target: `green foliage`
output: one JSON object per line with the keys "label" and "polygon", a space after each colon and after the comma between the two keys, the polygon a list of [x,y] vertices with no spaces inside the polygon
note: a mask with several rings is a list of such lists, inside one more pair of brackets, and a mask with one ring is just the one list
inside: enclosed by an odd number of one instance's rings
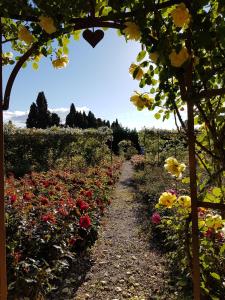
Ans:
{"label": "green foliage", "polygon": [[[109,140],[112,133],[109,128],[89,129],[85,130],[53,127],[49,129],[18,129],[11,125],[5,125],[4,129],[5,143],[5,150],[6,172],[12,172],[17,176],[21,176],[26,173],[34,170],[41,171],[46,171],[59,165],[60,165],[64,159],[68,164],[76,155],[80,155],[84,157],[87,164],[97,164],[103,157],[103,152],[106,155],[109,150],[106,146],[106,141]],[[96,142],[93,144],[94,139]]]}

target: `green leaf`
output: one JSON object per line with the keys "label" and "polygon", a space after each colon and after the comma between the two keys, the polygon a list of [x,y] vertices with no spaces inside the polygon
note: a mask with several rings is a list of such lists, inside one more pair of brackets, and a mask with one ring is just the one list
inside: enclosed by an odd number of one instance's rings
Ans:
{"label": "green leaf", "polygon": [[157,113],[154,115],[155,119],[158,119],[156,120],[160,119],[161,115],[160,113]]}
{"label": "green leaf", "polygon": [[191,183],[190,182],[190,178],[188,177],[186,177],[182,179],[182,183],[187,184]]}
{"label": "green leaf", "polygon": [[74,40],[78,41],[80,38],[81,30],[78,30],[74,32],[73,35]]}
{"label": "green leaf", "polygon": [[137,59],[136,57],[137,62],[139,62],[143,60],[146,54],[146,51],[144,50],[142,51],[138,54]]}
{"label": "green leaf", "polygon": [[69,48],[66,46],[64,46],[63,49],[64,54],[68,55],[69,52]]}
{"label": "green leaf", "polygon": [[39,66],[38,63],[34,62],[32,63],[32,67],[34,70],[38,70]]}
{"label": "green leaf", "polygon": [[199,117],[197,115],[194,119],[194,125],[197,125],[199,121]]}
{"label": "green leaf", "polygon": [[210,272],[210,275],[214,278],[218,280],[220,280],[220,275],[214,272]]}
{"label": "green leaf", "polygon": [[214,187],[212,191],[213,195],[214,195],[218,197],[220,197],[222,194],[221,189],[217,187],[215,187],[215,189]]}
{"label": "green leaf", "polygon": [[26,68],[27,64],[26,61],[22,66],[23,69]]}
{"label": "green leaf", "polygon": [[225,245],[224,243],[220,249],[220,255],[224,255],[223,254],[225,251]]}
{"label": "green leaf", "polygon": [[69,43],[70,41],[65,35],[62,40],[62,42],[63,46],[67,46]]}

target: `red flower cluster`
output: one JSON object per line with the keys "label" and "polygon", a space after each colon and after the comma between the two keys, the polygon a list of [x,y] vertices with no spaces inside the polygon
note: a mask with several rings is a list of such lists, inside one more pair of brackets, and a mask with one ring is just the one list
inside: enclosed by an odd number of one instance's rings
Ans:
{"label": "red flower cluster", "polygon": [[80,227],[87,229],[88,228],[91,226],[91,220],[89,216],[87,215],[80,217],[79,222]]}
{"label": "red flower cluster", "polygon": [[89,209],[89,204],[80,198],[78,198],[76,202],[77,207],[82,211],[85,211]]}

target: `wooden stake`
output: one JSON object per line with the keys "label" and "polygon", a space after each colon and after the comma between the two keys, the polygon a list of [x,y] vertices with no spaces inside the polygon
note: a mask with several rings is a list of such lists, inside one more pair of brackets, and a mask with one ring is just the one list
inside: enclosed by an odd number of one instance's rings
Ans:
{"label": "wooden stake", "polygon": [[201,295],[201,291],[200,284],[201,286],[200,275],[199,251],[198,222],[198,212],[197,189],[197,182],[196,169],[195,146],[194,118],[193,109],[194,104],[192,100],[188,100],[187,104],[188,114],[188,133],[189,155],[190,181],[191,201],[191,207],[192,229],[192,272],[193,286],[194,300],[200,300]]}

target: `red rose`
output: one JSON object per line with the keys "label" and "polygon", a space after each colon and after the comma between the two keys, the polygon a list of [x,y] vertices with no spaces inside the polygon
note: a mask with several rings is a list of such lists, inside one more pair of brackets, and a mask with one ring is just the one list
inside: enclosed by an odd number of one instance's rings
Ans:
{"label": "red rose", "polygon": [[89,204],[81,199],[79,197],[76,203],[77,207],[80,207],[78,208],[82,211],[89,209]]}
{"label": "red rose", "polygon": [[76,240],[75,238],[70,238],[69,241],[69,245],[73,246],[75,244]]}
{"label": "red rose", "polygon": [[205,237],[209,238],[213,238],[212,237],[214,233],[213,229],[210,228],[204,233]]}
{"label": "red rose", "polygon": [[15,203],[17,199],[17,197],[14,193],[14,195],[11,195],[10,198],[11,204]]}
{"label": "red rose", "polygon": [[49,223],[55,224],[56,222],[55,216],[51,213],[47,213],[49,214],[43,215],[41,219],[43,220],[41,221],[47,222],[51,222]]}
{"label": "red rose", "polygon": [[87,215],[80,217],[79,223],[80,227],[87,229],[87,228],[91,226],[91,220],[89,216]]}
{"label": "red rose", "polygon": [[25,192],[23,196],[23,199],[27,201],[30,201],[34,195],[32,194],[34,193],[29,192]]}
{"label": "red rose", "polygon": [[159,224],[161,220],[161,219],[160,215],[156,212],[152,215],[151,220],[153,224]]}
{"label": "red rose", "polygon": [[84,195],[89,198],[92,198],[93,194],[94,193],[90,190],[86,190],[88,191],[85,191]]}

